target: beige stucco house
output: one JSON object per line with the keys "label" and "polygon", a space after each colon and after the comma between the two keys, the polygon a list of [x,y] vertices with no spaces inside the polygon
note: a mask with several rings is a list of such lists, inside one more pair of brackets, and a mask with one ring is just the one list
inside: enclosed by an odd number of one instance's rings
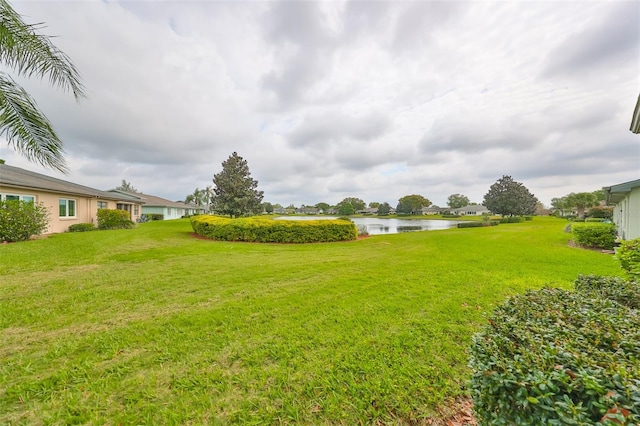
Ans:
{"label": "beige stucco house", "polygon": [[94,223],[97,227],[97,210],[102,208],[109,209],[119,209],[129,212],[131,220],[135,222],[142,213],[142,205],[144,201],[139,198],[119,193],[103,191],[4,164],[0,164],[0,199],[5,200],[13,199],[41,203],[49,210],[49,225],[45,233],[57,233],[66,231],[70,225],[81,223]]}

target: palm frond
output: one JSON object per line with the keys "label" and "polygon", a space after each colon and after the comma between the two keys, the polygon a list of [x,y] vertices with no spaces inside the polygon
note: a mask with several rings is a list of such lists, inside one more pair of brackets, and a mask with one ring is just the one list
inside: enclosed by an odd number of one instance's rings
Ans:
{"label": "palm frond", "polygon": [[18,74],[30,77],[35,76],[43,78],[48,75],[52,85],[60,87],[65,90],[70,89],[77,100],[86,96],[79,74],[69,57],[63,52],[53,45],[48,36],[37,34],[36,30],[42,28],[42,24],[30,25],[25,23],[20,15],[14,11],[6,0],[0,0],[0,60],[18,72]]}
{"label": "palm frond", "polygon": [[0,73],[0,136],[4,136],[9,144],[31,161],[36,161],[43,165],[66,173],[67,170],[63,156],[63,148],[62,143],[46,116],[42,113],[31,96],[9,76],[4,73]]}

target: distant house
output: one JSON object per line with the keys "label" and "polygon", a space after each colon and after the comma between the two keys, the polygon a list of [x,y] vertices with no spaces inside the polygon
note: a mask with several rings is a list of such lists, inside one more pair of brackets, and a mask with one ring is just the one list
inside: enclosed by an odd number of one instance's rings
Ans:
{"label": "distant house", "polygon": [[132,221],[136,221],[142,213],[142,206],[144,201],[137,197],[126,194],[103,191],[0,163],[0,199],[5,200],[18,200],[35,202],[44,205],[49,211],[49,224],[45,233],[58,233],[66,231],[70,225],[81,223],[94,223],[97,227],[97,209],[117,209],[127,211]]}
{"label": "distant house", "polygon": [[301,207],[296,209],[295,212],[297,214],[309,214],[313,215],[315,214],[319,214],[320,210],[316,207],[308,206],[303,206]]}
{"label": "distant house", "polygon": [[358,210],[354,213],[358,214],[369,215],[373,215],[378,213],[378,208],[376,207],[372,208],[367,208],[359,210]]}
{"label": "distant house", "polygon": [[443,208],[435,206],[430,206],[432,207],[423,207],[421,210],[423,215],[436,215],[441,214],[449,210],[448,208]]}
{"label": "distant house", "polygon": [[625,240],[640,238],[640,179],[611,186],[605,188],[606,200],[608,205],[615,205],[613,212],[613,222],[615,223],[619,237]]}
{"label": "distant house", "polygon": [[142,214],[158,214],[163,215],[164,220],[178,219],[186,215],[200,214],[204,213],[204,207],[198,206],[191,204],[186,204],[180,201],[172,201],[160,197],[142,193],[130,193],[113,189],[109,192],[124,194],[135,197],[136,197],[144,202],[142,209]]}
{"label": "distant house", "polygon": [[463,216],[480,216],[484,214],[491,214],[491,211],[484,206],[480,205],[469,205],[467,206],[450,210],[452,214]]}

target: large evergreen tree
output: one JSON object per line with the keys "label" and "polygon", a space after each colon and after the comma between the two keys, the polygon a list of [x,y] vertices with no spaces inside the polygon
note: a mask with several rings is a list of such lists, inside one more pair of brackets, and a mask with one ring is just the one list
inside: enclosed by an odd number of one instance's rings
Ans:
{"label": "large evergreen tree", "polygon": [[131,183],[123,179],[121,185],[117,186],[115,189],[117,190],[126,192],[131,193],[138,193],[139,191],[135,188],[133,187]]}
{"label": "large evergreen tree", "polygon": [[484,206],[495,214],[500,214],[504,216],[525,215],[529,215],[534,214],[538,200],[522,183],[514,181],[512,177],[505,175],[490,187],[489,191],[484,197]]}
{"label": "large evergreen tree", "polygon": [[222,171],[214,175],[213,180],[214,185],[213,192],[213,197],[214,210],[218,213],[236,217],[260,213],[262,210],[261,204],[263,197],[263,191],[257,191],[258,182],[252,179],[247,162],[235,152],[226,160],[222,164]]}
{"label": "large evergreen tree", "polygon": [[[50,38],[36,33],[39,25],[26,24],[20,15],[15,12],[6,0],[0,0],[0,62],[12,69],[20,76],[48,78],[52,85],[71,90],[76,99],[84,97],[84,90],[78,73],[68,57],[51,43]],[[48,119],[38,107],[34,99],[6,73],[0,71],[0,135],[6,138],[7,142],[28,159],[60,171],[66,171],[62,143]]]}

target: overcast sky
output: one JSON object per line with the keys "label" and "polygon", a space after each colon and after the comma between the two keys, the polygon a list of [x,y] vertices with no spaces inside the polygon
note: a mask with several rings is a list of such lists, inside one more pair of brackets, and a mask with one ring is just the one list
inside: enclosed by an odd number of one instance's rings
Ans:
{"label": "overcast sky", "polygon": [[444,1],[13,1],[13,5],[28,23],[46,22],[42,33],[56,36],[54,43],[70,56],[82,76],[89,98],[77,104],[72,95],[49,86],[47,82],[20,80],[37,101],[63,140],[70,173],[66,176],[28,162],[2,142],[0,156],[9,164],[100,189],[111,189],[125,179],[142,192],[181,201],[196,188],[208,186],[232,151],[245,158],[267,201],[287,205],[335,204],[348,196],[395,205],[403,195],[420,194],[443,207],[451,193],[462,193],[477,203],[501,175],[511,175],[545,203],[571,192],[581,192],[640,178],[640,136],[628,131],[640,88],[640,1]]}

